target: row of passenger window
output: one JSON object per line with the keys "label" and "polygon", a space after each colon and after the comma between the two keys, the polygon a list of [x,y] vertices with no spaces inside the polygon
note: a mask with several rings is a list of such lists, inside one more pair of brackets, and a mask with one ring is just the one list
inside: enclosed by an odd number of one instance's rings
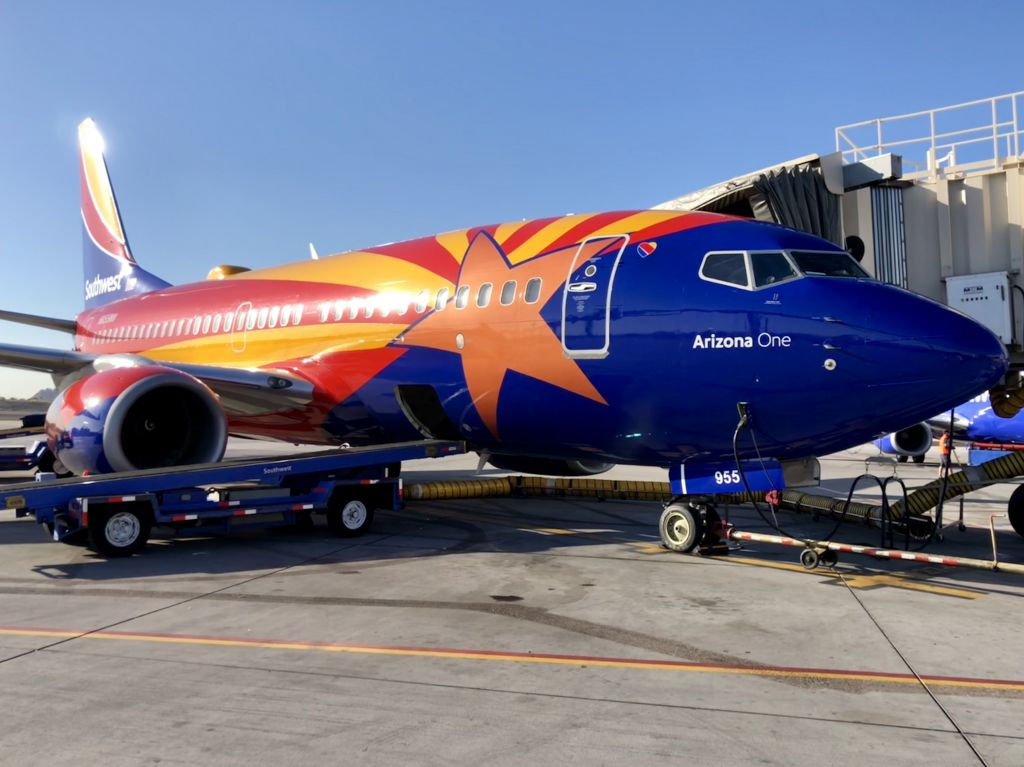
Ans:
{"label": "row of passenger window", "polygon": [[265,307],[258,309],[250,308],[235,312],[209,314],[134,325],[98,329],[95,340],[100,344],[124,341],[191,337],[245,330],[293,326],[301,324],[304,304]]}
{"label": "row of passenger window", "polygon": [[[477,307],[484,308],[490,304],[494,291],[494,283],[483,283],[477,288],[474,300],[472,287],[464,285],[459,287],[452,297],[452,291],[447,287],[439,289],[436,293],[424,290],[414,296],[406,292],[382,292],[366,298],[339,299],[333,302],[323,302],[319,304],[320,322],[339,321],[347,317],[350,321],[360,317],[369,318],[374,316],[387,317],[393,314],[401,316],[411,309],[417,313],[424,313],[429,307],[435,311],[442,311],[451,303],[458,309],[465,309],[473,299]],[[510,280],[502,284],[499,296],[499,303],[504,306],[510,305],[517,299],[518,281]],[[542,283],[541,278],[533,278],[526,283],[522,298],[527,303],[536,303],[540,298]]]}
{"label": "row of passenger window", "polygon": [[[98,330],[95,341],[100,344],[134,340],[177,338],[299,325],[302,320],[304,305],[297,304],[243,309],[237,312],[218,313]],[[386,317],[391,314],[404,315],[412,308],[417,313],[424,313],[429,306],[436,311],[444,310],[451,301],[456,309],[465,309],[473,298],[471,286],[463,285],[456,290],[453,298],[450,288],[441,288],[435,294],[425,290],[414,296],[406,292],[379,293],[367,298],[340,299],[332,302],[323,302],[318,305],[320,322],[339,321],[346,317],[352,321],[361,316],[369,319],[375,315]],[[527,304],[537,303],[541,295],[542,281],[539,277],[527,282],[521,298]],[[517,280],[509,280],[502,284],[498,302],[505,307],[516,300],[518,289]],[[483,283],[476,290],[475,305],[482,308],[489,306],[494,290],[494,283]]]}

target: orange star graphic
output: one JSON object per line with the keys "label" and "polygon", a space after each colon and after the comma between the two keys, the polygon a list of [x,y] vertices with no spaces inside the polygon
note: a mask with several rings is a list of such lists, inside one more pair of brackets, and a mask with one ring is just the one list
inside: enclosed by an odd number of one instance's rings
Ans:
{"label": "orange star graphic", "polygon": [[[403,334],[403,345],[430,348],[459,354],[469,393],[482,420],[494,436],[498,438],[497,413],[501,386],[508,371],[513,370],[603,404],[608,404],[575,362],[565,356],[560,338],[539,314],[547,301],[561,289],[577,251],[576,245],[511,267],[500,247],[487,233],[480,233],[471,242],[463,259],[455,294],[462,285],[470,288],[469,303],[462,309],[457,309],[453,300],[442,311],[434,311]],[[532,304],[523,300],[527,282],[535,277],[542,280],[539,299]],[[608,239],[586,242],[579,264],[608,246]],[[508,280],[516,280],[516,298],[508,305],[502,305],[500,299],[502,288]],[[489,303],[484,308],[477,305],[478,290],[485,282],[494,285]]]}

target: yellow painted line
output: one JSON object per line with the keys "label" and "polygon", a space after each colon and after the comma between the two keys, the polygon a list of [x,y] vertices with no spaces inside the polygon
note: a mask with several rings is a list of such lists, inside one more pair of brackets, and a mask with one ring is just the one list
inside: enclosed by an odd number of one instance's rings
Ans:
{"label": "yellow painted line", "polygon": [[[933,585],[916,580],[913,575],[896,573],[858,574],[843,573],[842,576],[851,588],[864,589],[886,586],[966,599],[977,599],[985,595],[976,591]],[[838,573],[820,569],[808,570],[800,565],[729,555],[715,558],[728,562],[826,577],[835,580],[841,578]]]}
{"label": "yellow painted line", "polygon": [[[320,652],[342,654],[430,658],[435,659],[523,663],[547,665],[689,672],[761,677],[871,682],[888,684],[917,685],[919,679],[909,674],[833,669],[737,665],[655,660],[459,649],[369,645],[169,634],[98,631],[90,633],[54,629],[21,627],[0,627],[0,635],[43,638],[130,642],[175,645]],[[1024,680],[1007,680],[937,676],[921,676],[928,685],[964,688],[1024,692]]]}
{"label": "yellow painted line", "polygon": [[[621,543],[644,555],[676,554],[662,547],[660,543],[616,540],[588,533],[567,529],[532,526],[514,518],[501,518],[458,512],[431,510],[429,514],[450,518],[508,527],[523,531],[555,536],[568,536],[605,543]],[[911,574],[894,573],[862,574],[842,573],[848,585],[856,589],[867,589],[887,586],[964,599],[978,599],[986,594],[982,592],[923,583]],[[722,556],[712,556],[706,558],[747,565],[828,578],[836,581],[841,575],[825,569],[808,570],[800,565],[739,556],[731,554]]]}

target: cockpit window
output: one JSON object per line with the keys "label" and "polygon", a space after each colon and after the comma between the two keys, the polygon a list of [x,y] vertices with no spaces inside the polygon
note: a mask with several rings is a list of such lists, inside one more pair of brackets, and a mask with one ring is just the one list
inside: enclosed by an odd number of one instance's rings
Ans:
{"label": "cockpit window", "polygon": [[719,253],[706,255],[700,273],[705,279],[746,288],[749,286],[746,259],[744,253]]}
{"label": "cockpit window", "polygon": [[786,256],[780,252],[755,252],[750,255],[755,287],[763,287],[794,278],[798,276],[796,272]]}
{"label": "cockpit window", "polygon": [[865,278],[869,276],[850,255],[844,252],[824,252],[790,251],[797,266],[803,274],[810,276],[851,277],[858,278]]}

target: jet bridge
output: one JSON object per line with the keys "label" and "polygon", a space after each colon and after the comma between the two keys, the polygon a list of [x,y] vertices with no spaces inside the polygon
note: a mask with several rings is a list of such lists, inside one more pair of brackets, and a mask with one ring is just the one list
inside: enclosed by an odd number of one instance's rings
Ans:
{"label": "jet bridge", "polygon": [[834,130],[835,153],[822,155],[809,155],[736,178],[655,206],[662,209],[714,211],[744,215],[809,231],[846,246],[868,272],[883,281],[904,287],[962,310],[995,331],[1009,348],[1012,369],[1024,371],[1024,90],[995,97],[843,125]]}

